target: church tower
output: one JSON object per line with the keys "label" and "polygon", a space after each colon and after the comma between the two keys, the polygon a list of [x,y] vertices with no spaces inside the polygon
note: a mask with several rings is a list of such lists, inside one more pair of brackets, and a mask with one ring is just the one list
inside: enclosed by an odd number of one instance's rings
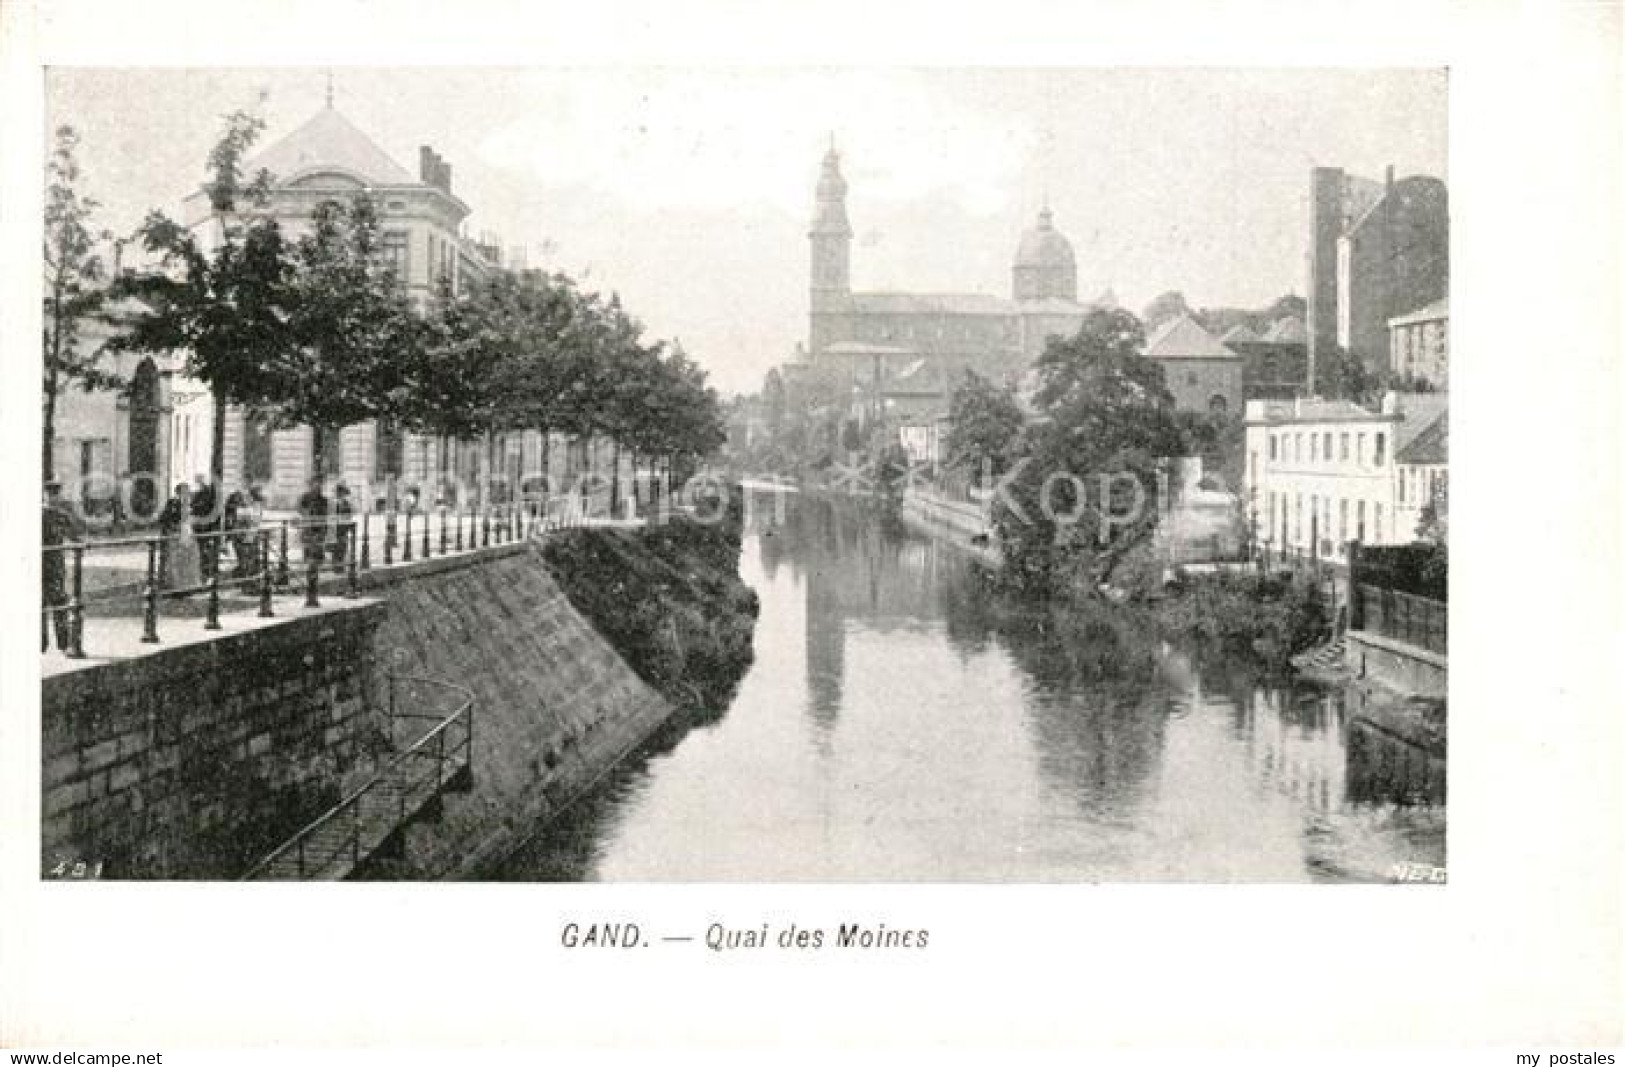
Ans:
{"label": "church tower", "polygon": [[817,184],[815,212],[809,234],[811,257],[809,347],[814,356],[838,338],[835,331],[837,320],[847,312],[850,293],[850,248],[852,235],[845,204],[847,185],[840,172],[840,157],[832,143],[823,160],[821,173]]}
{"label": "church tower", "polygon": [[1052,213],[1046,203],[1039,215],[1037,225],[1023,233],[1013,265],[1013,297],[1017,302],[1053,299],[1076,302],[1077,296],[1076,263],[1071,243],[1054,227]]}

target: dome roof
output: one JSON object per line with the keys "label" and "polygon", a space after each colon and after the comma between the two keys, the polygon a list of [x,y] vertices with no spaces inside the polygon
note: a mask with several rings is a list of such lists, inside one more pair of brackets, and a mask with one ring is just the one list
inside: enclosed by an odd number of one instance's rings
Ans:
{"label": "dome roof", "polygon": [[264,168],[279,182],[289,182],[315,170],[340,170],[367,184],[386,186],[404,186],[418,184],[412,174],[398,164],[363,132],[337,111],[329,107],[246,163],[243,172],[251,175]]}
{"label": "dome roof", "polygon": [[1071,245],[1067,238],[1054,228],[1050,209],[1046,206],[1040,213],[1037,225],[1025,231],[1020,241],[1014,262],[1017,268],[1075,268],[1075,256]]}

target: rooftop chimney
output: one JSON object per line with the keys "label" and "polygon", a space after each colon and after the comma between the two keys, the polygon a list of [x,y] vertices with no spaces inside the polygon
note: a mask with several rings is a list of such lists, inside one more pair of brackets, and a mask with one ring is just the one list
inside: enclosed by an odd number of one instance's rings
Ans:
{"label": "rooftop chimney", "polygon": [[451,167],[431,146],[420,146],[420,181],[427,185],[440,189],[449,194],[451,190]]}

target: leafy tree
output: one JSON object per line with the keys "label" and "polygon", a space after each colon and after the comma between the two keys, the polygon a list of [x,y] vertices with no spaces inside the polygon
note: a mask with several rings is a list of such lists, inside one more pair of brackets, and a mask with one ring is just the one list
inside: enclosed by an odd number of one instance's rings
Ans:
{"label": "leafy tree", "polygon": [[1293,317],[1305,322],[1307,318],[1307,302],[1303,297],[1295,294],[1288,294],[1275,300],[1264,313],[1263,318],[1269,322],[1274,322],[1287,317]]}
{"label": "leafy tree", "polygon": [[1153,331],[1164,323],[1184,315],[1192,314],[1192,310],[1181,292],[1175,291],[1167,291],[1154,298],[1146,307],[1143,318],[1144,328],[1147,332]]}
{"label": "leafy tree", "polygon": [[1442,550],[1448,548],[1448,480],[1442,480],[1421,511],[1415,535],[1417,540],[1437,547]]}
{"label": "leafy tree", "polygon": [[370,196],[359,195],[348,203],[325,201],[312,212],[310,231],[295,244],[284,300],[293,341],[273,412],[286,425],[307,424],[324,433],[371,419],[398,421],[412,410],[413,370],[427,334],[391,267],[382,257],[377,209]]}
{"label": "leafy tree", "polygon": [[780,372],[775,368],[769,371],[765,377],[761,396],[763,403],[767,428],[769,436],[776,436],[784,430],[787,414],[787,402],[786,389]]}
{"label": "leafy tree", "polygon": [[145,308],[110,345],[120,350],[186,353],[189,373],[211,387],[215,404],[210,473],[217,482],[223,478],[224,411],[228,402],[269,408],[283,402],[299,368],[296,332],[291,327],[290,296],[295,264],[276,220],[261,215],[238,215],[239,206],[262,207],[268,200],[271,177],[264,172],[245,185],[240,162],[263,128],[263,121],[240,111],[227,118],[225,132],[210,153],[206,191],[215,216],[218,241],[209,249],[190,231],[159,212],[151,212],[136,233],[148,252],[157,256],[156,268],[122,274],[113,287],[116,294],[136,297]]}
{"label": "leafy tree", "polygon": [[687,354],[680,344],[675,344],[660,362],[666,393],[676,408],[676,418],[668,423],[665,442],[667,455],[686,471],[701,458],[720,448],[727,438],[717,394],[707,383],[705,372]]}
{"label": "leafy tree", "polygon": [[1036,402],[1043,417],[1023,434],[1023,462],[1011,475],[992,512],[1005,551],[1007,576],[1014,585],[1051,592],[1075,582],[1097,582],[1127,548],[1147,535],[1154,525],[1160,460],[1181,450],[1183,442],[1161,366],[1141,355],[1144,334],[1137,319],[1120,309],[1094,309],[1073,338],[1053,338],[1035,364],[1041,376]]}
{"label": "leafy tree", "polygon": [[417,362],[410,370],[410,387],[396,415],[404,427],[433,435],[466,440],[484,432],[492,423],[491,366],[501,358],[504,340],[495,298],[484,284],[461,296],[454,293],[450,279],[440,278],[422,323],[422,344],[411,351]]}
{"label": "leafy tree", "polygon": [[78,193],[80,171],[76,155],[80,137],[71,126],[60,126],[56,132],[56,146],[48,163],[44,213],[43,346],[43,414],[42,475],[48,481],[54,478],[55,419],[59,395],[70,383],[86,391],[119,387],[123,381],[101,367],[102,349],[85,349],[80,325],[101,319],[107,302],[106,269],[95,248],[111,235],[92,228],[92,217],[99,203]]}
{"label": "leafy tree", "polygon": [[1237,414],[1183,411],[1175,415],[1183,442],[1182,455],[1204,457],[1210,471],[1214,470],[1213,464],[1217,464],[1217,471],[1228,491],[1239,494],[1244,480],[1245,422]]}
{"label": "leafy tree", "polygon": [[1132,314],[1119,308],[1090,310],[1076,335],[1070,338],[1052,338],[1034,364],[1040,379],[1034,402],[1040,412],[1056,420],[1064,414],[1099,417],[1119,414],[1131,418],[1137,414],[1171,412],[1173,402],[1160,365],[1142,355],[1146,336],[1140,323]]}
{"label": "leafy tree", "polygon": [[976,474],[986,465],[994,476],[1002,475],[1007,465],[1007,457],[1022,428],[1024,416],[1012,392],[1001,388],[972,371],[967,370],[963,380],[950,397],[949,410],[948,463]]}
{"label": "leafy tree", "polygon": [[617,298],[582,292],[564,275],[498,273],[459,296],[443,284],[431,308],[417,367],[409,377],[402,419],[418,428],[467,440],[482,434],[529,430],[570,435],[580,439],[609,441],[617,468],[623,447],[636,455],[662,457],[669,473],[675,460],[709,454],[727,440],[721,403],[705,382],[704,373],[677,348],[644,341],[642,325],[625,311]]}
{"label": "leafy tree", "polygon": [[1358,357],[1339,346],[1328,351],[1316,353],[1314,372],[1313,393],[1329,399],[1345,399],[1360,403],[1366,402],[1381,391],[1381,382],[1364,365]]}

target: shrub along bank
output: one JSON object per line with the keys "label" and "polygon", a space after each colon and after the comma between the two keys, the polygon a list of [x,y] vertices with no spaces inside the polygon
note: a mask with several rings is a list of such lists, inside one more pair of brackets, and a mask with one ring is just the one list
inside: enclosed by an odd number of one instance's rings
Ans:
{"label": "shrub along bank", "polygon": [[710,524],[682,518],[641,529],[585,528],[564,532],[548,540],[542,554],[569,600],[599,630],[643,680],[679,709],[704,717],[723,713],[753,656],[753,633],[759,607],[756,595],[738,576],[741,529],[737,503],[724,520]]}
{"label": "shrub along bank", "polygon": [[1205,649],[1253,656],[1271,668],[1286,668],[1290,656],[1305,651],[1326,637],[1330,620],[1323,595],[1310,583],[1295,581],[1290,576],[1229,572],[1180,577],[1152,607],[1159,626],[1172,637],[1188,640]]}

